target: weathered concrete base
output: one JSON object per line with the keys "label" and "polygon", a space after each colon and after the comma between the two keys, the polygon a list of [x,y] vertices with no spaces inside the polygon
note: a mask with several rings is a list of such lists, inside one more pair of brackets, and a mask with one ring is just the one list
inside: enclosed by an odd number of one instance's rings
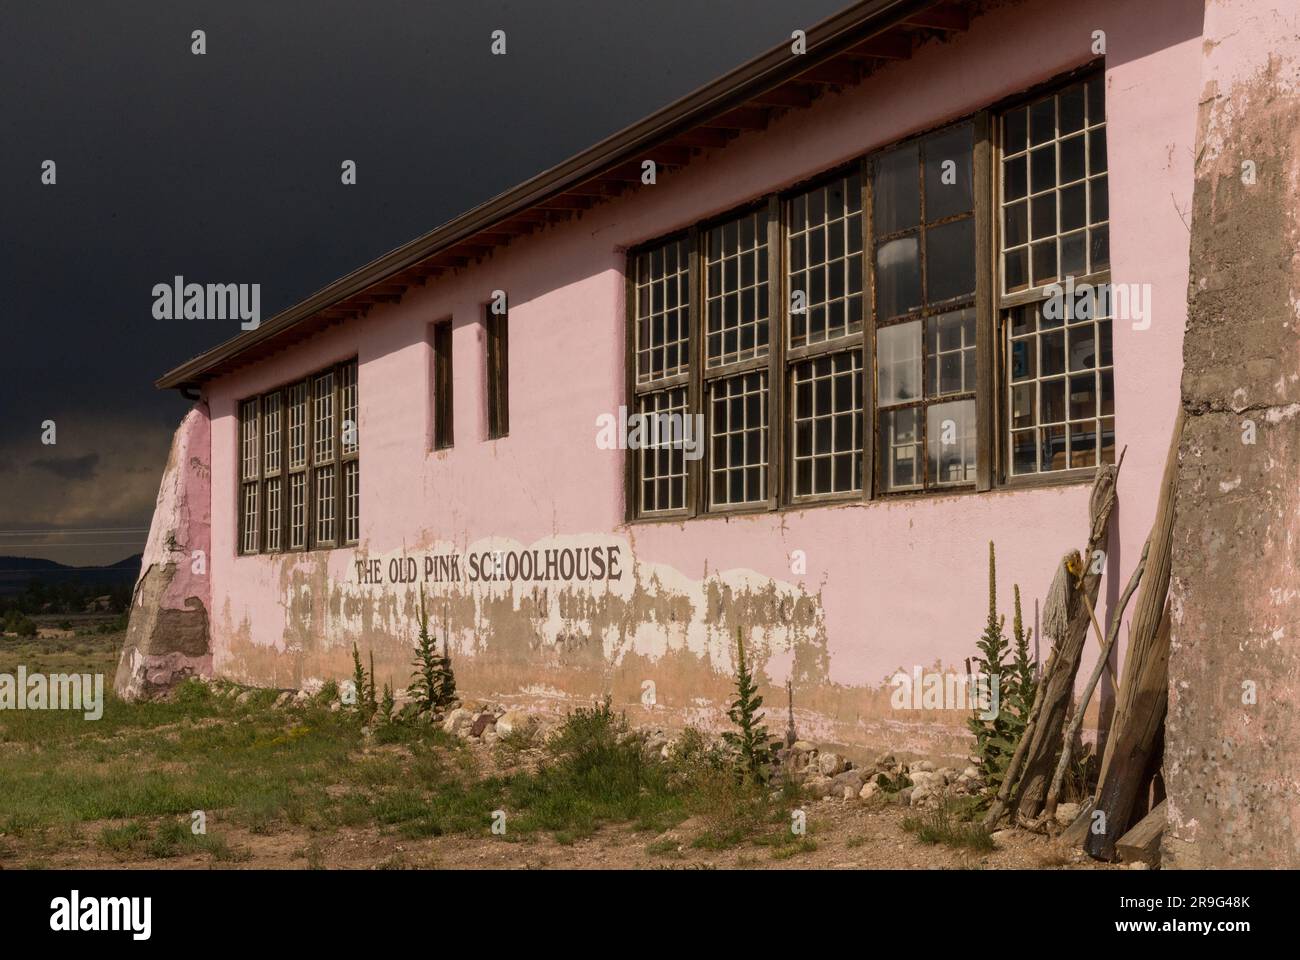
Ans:
{"label": "weathered concrete base", "polygon": [[1164,867],[1300,867],[1300,589],[1297,585],[1297,543],[1300,539],[1300,363],[1300,229],[1296,188],[1300,172],[1300,10],[1293,4],[1206,0],[1200,130],[1192,223],[1188,327],[1184,343],[1183,404],[1188,416],[1182,438],[1171,586],[1172,626],[1165,766],[1169,821],[1161,847]]}
{"label": "weathered concrete base", "polygon": [[187,677],[212,675],[211,635],[208,612],[211,594],[207,571],[210,542],[210,424],[206,405],[196,405],[178,427],[165,468],[143,560],[141,576],[136,583],[125,641],[113,688],[125,700],[145,699],[162,694]]}

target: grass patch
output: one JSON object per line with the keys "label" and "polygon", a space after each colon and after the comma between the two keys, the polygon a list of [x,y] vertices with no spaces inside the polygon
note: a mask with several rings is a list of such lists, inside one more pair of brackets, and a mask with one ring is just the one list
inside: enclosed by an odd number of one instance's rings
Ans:
{"label": "grass patch", "polygon": [[972,804],[957,802],[945,799],[938,808],[903,818],[902,829],[914,834],[919,841],[926,844],[940,844],[957,849],[963,849],[979,852],[991,852],[997,848],[989,831],[971,817],[976,807]]}

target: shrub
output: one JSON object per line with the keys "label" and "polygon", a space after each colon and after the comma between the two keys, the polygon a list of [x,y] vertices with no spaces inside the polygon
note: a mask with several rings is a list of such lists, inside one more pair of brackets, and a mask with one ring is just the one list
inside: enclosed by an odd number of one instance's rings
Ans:
{"label": "shrub", "polygon": [[737,629],[736,699],[728,710],[728,716],[739,730],[723,733],[724,740],[737,751],[739,764],[743,773],[758,782],[765,783],[771,776],[776,741],[768,735],[766,727],[761,722],[764,716],[759,711],[763,702],[745,655],[742,632]]}
{"label": "shrub", "polygon": [[419,630],[413,676],[410,692],[415,698],[421,712],[438,711],[446,708],[456,700],[456,685],[449,654],[444,638],[444,656],[437,655],[435,640],[430,634],[423,590],[421,586],[420,597]]}

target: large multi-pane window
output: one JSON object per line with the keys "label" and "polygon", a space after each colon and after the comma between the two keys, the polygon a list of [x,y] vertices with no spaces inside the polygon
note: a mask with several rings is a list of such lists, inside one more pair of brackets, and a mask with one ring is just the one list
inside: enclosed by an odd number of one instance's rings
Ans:
{"label": "large multi-pane window", "polygon": [[306,549],[356,543],[359,538],[359,459],[357,369],[355,360],[328,369],[284,387],[240,403],[240,481],[239,552],[246,554]]}
{"label": "large multi-pane window", "polygon": [[703,419],[701,459],[686,455],[696,445],[661,429],[629,458],[629,516],[654,517],[990,487],[1042,475],[1087,477],[1098,463],[1114,462],[1115,440],[1104,77],[1096,67],[1034,93],[875,151],[851,165],[633,252],[629,258],[629,406],[637,413]]}
{"label": "large multi-pane window", "polygon": [[685,430],[690,406],[688,396],[692,366],[691,351],[692,329],[692,246],[686,237],[665,241],[636,255],[631,265],[633,345],[635,367],[633,407],[642,424],[635,450],[635,499],[640,513],[651,515],[680,513],[688,509]]}
{"label": "large multi-pane window", "polygon": [[1106,136],[1103,77],[1096,76],[1069,84],[1000,114],[1002,153],[1000,168],[1001,249],[1000,324],[1005,345],[1005,444],[1008,474],[1014,477],[1092,467],[1114,462],[1115,446]]}
{"label": "large multi-pane window", "polygon": [[783,205],[787,224],[786,259],[787,372],[791,431],[789,486],[791,500],[859,493],[862,489],[863,419],[862,336],[865,311],[863,240],[864,229],[861,170],[859,166],[833,175],[788,197]]}
{"label": "large multi-pane window", "polygon": [[965,122],[883,152],[872,162],[873,250],[876,283],[877,415],[880,490],[890,492],[972,484],[976,481],[975,416],[975,338],[976,234],[973,186],[974,128]]}
{"label": "large multi-pane window", "polygon": [[767,503],[768,496],[768,368],[771,297],[769,287],[769,213],[767,205],[714,225],[705,232],[706,367],[705,371],[709,432],[712,446],[709,464],[708,503],[717,509]]}

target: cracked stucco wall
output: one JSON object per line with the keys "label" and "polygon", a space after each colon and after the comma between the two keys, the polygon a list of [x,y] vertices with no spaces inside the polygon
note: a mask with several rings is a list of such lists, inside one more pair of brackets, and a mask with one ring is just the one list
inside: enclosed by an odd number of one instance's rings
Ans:
{"label": "cracked stucco wall", "polygon": [[1300,9],[1295,3],[1210,0],[1205,8],[1200,121],[1191,241],[1191,279],[1182,394],[1188,416],[1182,440],[1171,593],[1173,615],[1165,773],[1170,821],[1163,845],[1166,866],[1300,867],[1300,441],[1300,67]]}

